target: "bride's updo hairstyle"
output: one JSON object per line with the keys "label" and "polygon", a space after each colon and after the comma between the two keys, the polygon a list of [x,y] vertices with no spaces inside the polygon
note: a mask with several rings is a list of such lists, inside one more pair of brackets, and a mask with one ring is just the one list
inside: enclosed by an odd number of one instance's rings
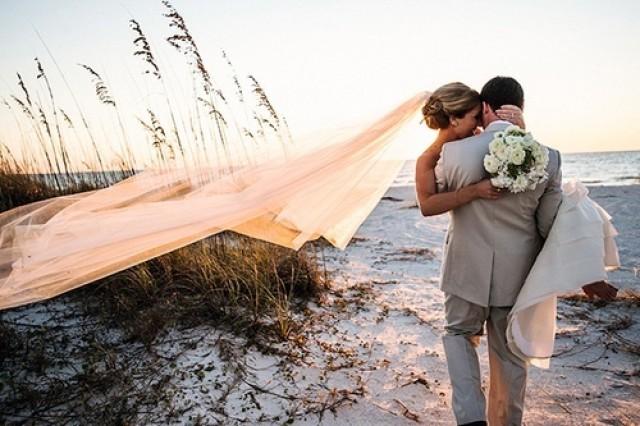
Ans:
{"label": "bride's updo hairstyle", "polygon": [[480,94],[463,83],[457,82],[453,82],[444,85],[434,91],[422,109],[424,120],[428,127],[435,130],[448,128],[450,124],[450,117],[461,118],[468,112],[477,106],[481,104]]}

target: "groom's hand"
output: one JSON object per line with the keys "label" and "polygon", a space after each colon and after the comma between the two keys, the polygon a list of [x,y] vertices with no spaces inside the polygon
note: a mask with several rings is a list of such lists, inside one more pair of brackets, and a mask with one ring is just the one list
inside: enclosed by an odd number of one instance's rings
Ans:
{"label": "groom's hand", "polygon": [[615,287],[604,281],[599,281],[594,283],[588,284],[582,287],[583,292],[591,299],[596,296],[604,300],[612,300],[616,297],[618,289]]}

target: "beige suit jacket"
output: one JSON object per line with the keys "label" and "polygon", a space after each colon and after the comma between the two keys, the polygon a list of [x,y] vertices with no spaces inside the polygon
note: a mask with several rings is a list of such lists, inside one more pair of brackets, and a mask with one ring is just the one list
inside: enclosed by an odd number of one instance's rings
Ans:
{"label": "beige suit jacket", "polygon": [[[441,274],[441,290],[482,306],[510,306],[514,304],[520,290],[550,229],[562,199],[560,157],[559,151],[550,149],[547,170],[549,177],[548,181],[537,186],[535,190],[515,194],[508,192],[496,201],[479,199],[451,211],[449,227],[445,241]],[[503,130],[509,125],[504,122],[493,122],[482,134],[445,144],[435,171],[439,192],[453,191],[477,182],[489,176],[484,169],[483,160],[495,132]]]}

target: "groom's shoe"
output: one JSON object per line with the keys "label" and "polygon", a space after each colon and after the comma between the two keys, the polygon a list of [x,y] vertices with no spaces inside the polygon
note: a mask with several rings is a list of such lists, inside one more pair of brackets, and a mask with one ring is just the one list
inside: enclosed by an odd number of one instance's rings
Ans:
{"label": "groom's shoe", "polygon": [[474,422],[466,423],[458,426],[487,426],[487,422],[485,421],[475,421]]}

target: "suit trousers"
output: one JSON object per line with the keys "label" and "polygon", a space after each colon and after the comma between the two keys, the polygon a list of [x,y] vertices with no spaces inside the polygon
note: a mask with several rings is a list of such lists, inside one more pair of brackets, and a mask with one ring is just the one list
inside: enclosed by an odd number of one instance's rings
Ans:
{"label": "suit trousers", "polygon": [[[446,322],[443,342],[452,388],[452,404],[457,423],[462,424],[486,420],[492,425],[498,426],[507,425],[520,425],[522,421],[528,365],[509,350],[506,339],[507,316],[512,307],[486,307],[475,304],[452,294],[445,293],[445,308]],[[486,322],[487,327],[490,374],[488,410],[486,410],[486,398],[481,386],[481,376],[478,358],[476,350]]]}

